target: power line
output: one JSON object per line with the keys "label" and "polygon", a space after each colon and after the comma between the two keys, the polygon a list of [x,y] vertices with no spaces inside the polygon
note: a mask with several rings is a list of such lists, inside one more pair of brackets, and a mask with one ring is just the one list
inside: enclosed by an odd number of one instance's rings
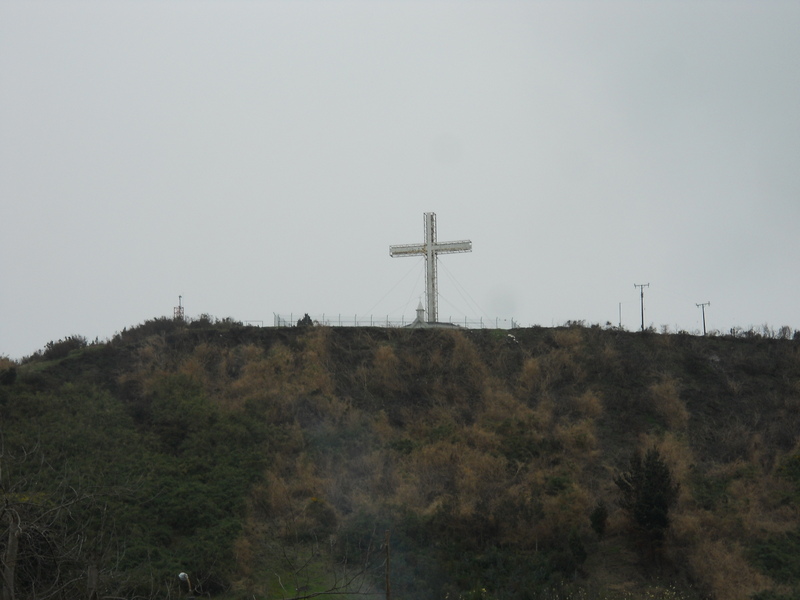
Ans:
{"label": "power line", "polygon": [[[481,314],[489,320],[492,318],[484,310],[472,297],[464,286],[457,280],[452,272],[443,265],[442,266],[444,272],[455,285],[456,290],[463,301],[467,304],[468,307],[465,311],[465,317],[468,310],[476,311]],[[445,301],[456,310],[460,310],[446,297],[442,296]]]}

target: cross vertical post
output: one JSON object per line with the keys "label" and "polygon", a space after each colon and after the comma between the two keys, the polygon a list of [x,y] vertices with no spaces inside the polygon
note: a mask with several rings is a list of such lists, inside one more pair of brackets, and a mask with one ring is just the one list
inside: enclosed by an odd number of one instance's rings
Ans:
{"label": "cross vertical post", "polygon": [[424,217],[426,256],[426,287],[427,313],[429,322],[438,322],[438,315],[437,264],[435,246],[437,238],[436,231],[436,222],[435,213],[425,213]]}
{"label": "cross vertical post", "polygon": [[390,256],[416,256],[421,255],[425,257],[426,267],[426,289],[427,323],[436,323],[438,319],[437,262],[438,254],[449,253],[471,252],[472,244],[470,240],[463,240],[448,242],[437,242],[436,221],[436,214],[432,212],[424,213],[424,242],[420,244],[390,245]]}

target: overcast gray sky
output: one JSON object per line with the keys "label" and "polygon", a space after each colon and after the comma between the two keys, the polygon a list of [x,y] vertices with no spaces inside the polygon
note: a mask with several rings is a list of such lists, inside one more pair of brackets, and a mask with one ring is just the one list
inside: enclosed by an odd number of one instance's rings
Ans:
{"label": "overcast gray sky", "polygon": [[515,319],[520,325],[557,325],[569,320],[618,324],[635,330],[640,324],[638,284],[650,283],[645,290],[646,324],[689,330],[702,329],[700,302],[711,302],[706,313],[709,329],[768,325],[800,328],[800,2],[614,2],[275,1],[39,2],[0,1],[0,354],[18,359],[70,333],[103,339],[153,317],[170,316],[180,294],[187,314],[273,322],[273,313],[411,317],[424,292],[423,258],[389,258],[388,245],[423,241],[423,212],[437,212],[439,241],[472,239],[474,252],[440,257],[439,318]]}

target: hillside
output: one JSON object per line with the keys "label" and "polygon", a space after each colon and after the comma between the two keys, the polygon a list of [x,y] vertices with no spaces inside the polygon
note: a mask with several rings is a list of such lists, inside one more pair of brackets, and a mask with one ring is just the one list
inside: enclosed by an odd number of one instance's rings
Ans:
{"label": "hillside", "polygon": [[[0,358],[1,472],[4,505],[0,543],[6,583],[13,581],[17,598],[85,598],[87,587],[100,598],[150,598],[187,594],[178,572],[188,572],[196,594],[253,599],[311,597],[319,593],[386,597],[386,584],[398,599],[529,600],[540,598],[800,599],[800,341],[749,334],[737,338],[629,332],[577,325],[507,331],[358,328],[257,328],[205,318],[191,324],[158,318],[123,332],[108,342],[88,345],[80,338],[61,340],[19,364]],[[644,528],[636,510],[625,510],[620,476],[635,473],[637,453],[660,458],[677,490],[662,528]]]}

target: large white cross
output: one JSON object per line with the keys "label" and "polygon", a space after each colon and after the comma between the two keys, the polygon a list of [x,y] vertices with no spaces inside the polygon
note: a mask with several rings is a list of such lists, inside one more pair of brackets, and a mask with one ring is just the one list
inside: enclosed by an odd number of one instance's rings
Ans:
{"label": "large white cross", "polygon": [[390,245],[390,256],[408,256],[421,255],[425,256],[427,278],[426,286],[427,319],[428,323],[436,323],[438,318],[437,285],[437,255],[443,253],[451,253],[470,252],[472,248],[471,240],[464,240],[438,243],[436,239],[436,216],[434,212],[424,213],[425,240],[423,244]]}

